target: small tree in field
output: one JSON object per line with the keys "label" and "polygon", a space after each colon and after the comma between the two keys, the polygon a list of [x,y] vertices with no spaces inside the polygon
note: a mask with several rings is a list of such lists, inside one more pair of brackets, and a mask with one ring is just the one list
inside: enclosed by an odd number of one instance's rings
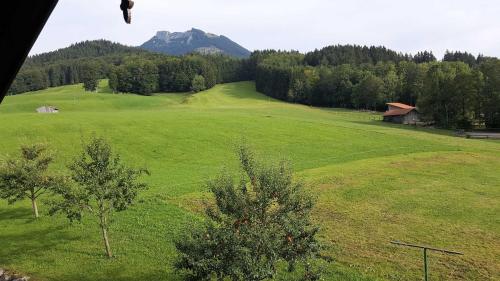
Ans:
{"label": "small tree in field", "polygon": [[89,143],[85,145],[81,155],[74,160],[69,166],[71,172],[71,176],[76,185],[59,187],[56,192],[63,198],[53,202],[52,214],[63,211],[70,220],[81,220],[83,213],[87,212],[97,218],[101,231],[106,253],[108,257],[112,258],[112,253],[108,236],[110,224],[110,220],[113,213],[126,210],[128,206],[132,204],[137,195],[139,190],[146,188],[146,184],[138,182],[138,177],[146,170],[137,170],[126,167],[122,162],[119,155],[113,154],[110,146],[103,138],[93,138]]}
{"label": "small tree in field", "polygon": [[215,197],[215,206],[206,208],[206,222],[204,227],[193,230],[175,244],[181,257],[175,267],[187,272],[193,280],[209,280],[213,278],[220,280],[245,280],[254,281],[274,278],[277,272],[277,263],[282,260],[288,263],[290,272],[294,270],[296,263],[304,263],[306,271],[304,279],[309,280],[318,279],[318,275],[313,273],[309,265],[309,260],[317,255],[320,248],[315,236],[318,230],[310,221],[310,214],[314,201],[304,193],[303,185],[292,180],[292,171],[285,161],[268,167],[258,164],[253,155],[246,147],[241,147],[239,151],[242,174],[239,182],[235,183],[230,173],[224,172],[207,185]]}
{"label": "small tree in field", "polygon": [[53,161],[51,153],[47,151],[47,146],[43,144],[36,144],[32,145],[25,145],[21,146],[21,157],[8,159],[0,167],[0,198],[7,199],[9,203],[13,203],[19,200],[30,199],[32,204],[33,217],[38,218],[39,216],[37,201],[38,198],[52,188],[56,186],[61,182],[61,178],[50,174],[48,170],[49,166]]}

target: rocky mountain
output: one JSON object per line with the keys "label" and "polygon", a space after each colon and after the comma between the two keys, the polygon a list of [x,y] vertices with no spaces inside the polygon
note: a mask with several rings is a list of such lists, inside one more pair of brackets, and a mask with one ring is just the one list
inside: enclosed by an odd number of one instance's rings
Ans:
{"label": "rocky mountain", "polygon": [[163,53],[171,55],[181,55],[196,52],[204,54],[216,54],[220,53],[239,58],[245,58],[250,56],[250,51],[248,50],[224,36],[207,33],[201,30],[192,28],[191,30],[184,32],[176,32],[160,31],[151,39],[139,47],[150,51]]}

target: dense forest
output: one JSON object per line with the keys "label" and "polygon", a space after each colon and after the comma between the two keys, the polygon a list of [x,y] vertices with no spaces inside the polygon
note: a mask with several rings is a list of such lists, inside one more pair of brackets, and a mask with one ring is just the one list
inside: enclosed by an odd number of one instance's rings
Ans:
{"label": "dense forest", "polygon": [[471,54],[459,52],[447,52],[443,60],[439,63],[431,52],[421,52],[413,56],[394,52],[382,47],[332,46],[303,55],[296,52],[262,51],[253,53],[250,61],[254,68],[257,90],[269,96],[286,101],[317,106],[375,110],[383,111],[387,102],[401,102],[417,106],[426,121],[447,128],[466,128],[477,127],[500,128],[500,63],[498,59],[481,56],[475,57]]}
{"label": "dense forest", "polygon": [[97,79],[109,78],[111,88],[117,92],[126,92],[147,95],[156,92],[176,92],[199,91],[223,83],[255,79],[257,90],[269,96],[285,101],[317,106],[375,110],[383,111],[387,102],[397,101],[417,106],[426,121],[448,128],[464,128],[477,127],[500,128],[500,61],[496,58],[473,55],[465,52],[447,52],[441,62],[430,52],[420,52],[415,55],[399,53],[383,47],[371,47],[351,45],[331,46],[305,54],[273,50],[255,51],[249,59],[236,59],[221,55],[205,55],[193,54],[177,57],[157,54],[107,41],[84,41],[67,48],[29,58],[10,89],[10,95],[68,84],[83,83],[88,91],[95,90]]}
{"label": "dense forest", "polygon": [[94,87],[84,87],[89,90],[94,90],[97,79],[110,79],[110,86],[117,92],[125,92],[148,95],[154,92],[184,92],[192,90],[193,82],[196,77],[199,83],[201,76],[203,79],[197,90],[213,87],[216,83],[225,83],[251,79],[245,68],[246,61],[221,55],[201,55],[195,54],[178,57],[174,57],[150,52],[137,48],[129,47],[103,40],[82,42],[60,50],[31,57],[26,61],[9,91],[11,95],[65,85],[80,83],[94,85]]}

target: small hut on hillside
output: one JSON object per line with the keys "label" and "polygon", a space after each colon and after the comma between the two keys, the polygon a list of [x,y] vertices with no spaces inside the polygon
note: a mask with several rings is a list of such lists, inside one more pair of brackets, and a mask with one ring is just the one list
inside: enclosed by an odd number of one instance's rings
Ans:
{"label": "small hut on hillside", "polygon": [[59,112],[58,108],[57,108],[53,106],[42,106],[36,109],[37,113],[59,113]]}
{"label": "small hut on hillside", "polygon": [[389,122],[403,124],[415,124],[420,121],[419,113],[416,107],[400,103],[387,103],[389,109],[384,113],[383,117],[385,122]]}

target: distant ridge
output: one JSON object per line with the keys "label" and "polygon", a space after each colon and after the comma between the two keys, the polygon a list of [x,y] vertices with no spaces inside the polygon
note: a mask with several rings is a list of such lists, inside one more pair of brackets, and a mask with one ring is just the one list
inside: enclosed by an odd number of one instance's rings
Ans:
{"label": "distant ridge", "polygon": [[73,59],[94,58],[112,55],[123,55],[139,53],[146,53],[146,51],[136,47],[132,47],[102,39],[100,40],[84,41],[76,43],[64,48],[49,52],[30,56],[25,63],[26,65],[35,64],[53,63],[57,61]]}
{"label": "distant ridge", "polygon": [[140,48],[151,51],[173,55],[182,55],[195,52],[205,54],[223,54],[240,58],[246,58],[250,56],[251,52],[223,35],[216,35],[211,33],[207,33],[201,30],[194,28],[185,32],[177,32],[161,31],[157,32],[155,36],[140,46]]}

